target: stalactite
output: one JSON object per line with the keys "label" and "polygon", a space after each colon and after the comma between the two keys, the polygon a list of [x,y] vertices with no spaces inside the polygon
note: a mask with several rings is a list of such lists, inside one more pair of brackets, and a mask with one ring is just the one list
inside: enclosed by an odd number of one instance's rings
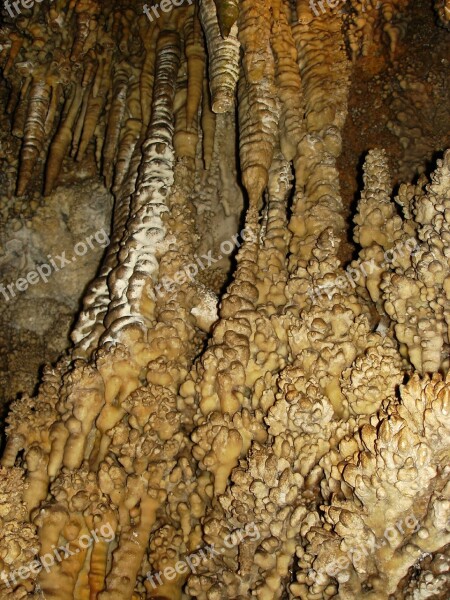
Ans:
{"label": "stalactite", "polygon": [[101,113],[105,105],[107,93],[110,83],[110,73],[113,48],[113,43],[105,38],[103,51],[99,58],[99,63],[96,75],[88,98],[81,137],[79,143],[76,156],[78,161],[82,159],[89,143],[93,137],[96,126]]}
{"label": "stalactite", "polygon": [[211,99],[206,81],[203,85],[202,110],[201,124],[203,136],[203,141],[202,145],[203,149],[203,156],[204,164],[206,171],[210,168],[214,150],[214,146],[216,125],[216,118],[210,107]]}
{"label": "stalactite", "polygon": [[221,113],[233,110],[235,103],[235,93],[239,71],[239,50],[240,46],[237,37],[237,29],[236,25],[231,28],[230,33],[225,40],[221,38],[216,12],[213,0],[200,0],[200,17],[205,33],[209,59],[209,74],[212,103],[212,108],[215,113]]}
{"label": "stalactite", "polygon": [[[127,226],[127,240],[124,252],[124,261],[110,274],[111,298],[111,305],[105,320],[107,331],[104,339],[114,339],[125,325],[132,324],[143,325],[142,317],[139,317],[139,305],[146,281],[156,271],[157,265],[155,254],[164,237],[165,229],[161,219],[161,214],[167,210],[164,200],[173,181],[173,152],[172,145],[173,125],[171,115],[173,105],[176,78],[180,59],[180,42],[178,34],[174,32],[161,32],[157,46],[158,54],[152,115],[147,136],[142,148],[143,156],[135,191],[131,203],[131,216]],[[145,234],[151,227],[152,237],[146,240]]]}
{"label": "stalactite", "polygon": [[[307,2],[303,0],[297,0],[298,23],[293,26],[293,36],[296,44],[304,94],[306,135],[300,140],[295,161],[295,170],[297,187],[293,213],[289,226],[294,235],[291,245],[293,269],[298,255],[308,258],[319,233],[327,227],[332,227],[336,235],[342,235],[344,224],[341,214],[342,204],[339,189],[339,178],[336,166],[336,158],[341,152],[341,132],[347,112],[347,98],[349,87],[349,62],[345,54],[344,43],[340,19],[334,15],[327,14],[316,17],[312,15]],[[315,40],[322,40],[319,46]]]}
{"label": "stalactite", "polygon": [[[28,109],[28,101],[31,84],[31,77],[27,76],[22,82],[20,90],[20,95],[17,100],[16,106],[14,112],[14,116],[13,135],[22,138],[24,134],[25,123]],[[6,110],[10,113],[12,112],[12,107],[15,103],[15,98],[14,94],[11,94],[11,99]]]}
{"label": "stalactite", "polygon": [[282,131],[281,136],[281,147],[284,155],[290,162],[296,155],[298,145],[304,134],[302,95],[302,87],[298,65],[298,57],[289,20],[290,12],[288,4],[283,0],[277,0],[273,7],[274,15],[272,27],[271,44],[274,54],[276,69],[276,85],[282,103],[281,114]]}
{"label": "stalactite", "polygon": [[139,87],[137,79],[133,77],[134,81],[131,82],[127,99],[127,108],[128,118],[124,125],[117,153],[113,191],[119,191],[127,176],[130,171],[131,162],[133,154],[139,143],[141,136],[145,135],[145,130],[143,133],[142,111],[142,107],[139,96]]}
{"label": "stalactite", "polygon": [[103,165],[106,184],[109,189],[111,187],[116,153],[121,129],[126,108],[126,102],[128,86],[128,74],[126,64],[119,64],[116,69],[113,77],[112,96],[111,107],[109,111],[108,121],[105,144],[105,149],[103,153]]}
{"label": "stalactite", "polygon": [[75,83],[72,86],[71,92],[66,99],[65,108],[62,117],[62,122],[58,130],[51,143],[47,165],[45,186],[44,195],[50,194],[56,182],[61,170],[64,159],[72,142],[74,125],[82,103],[83,95],[83,88]]}
{"label": "stalactite", "polygon": [[214,0],[216,7],[219,26],[222,37],[225,38],[229,36],[231,29],[238,19],[239,13],[239,4],[238,0]]}
{"label": "stalactite", "polygon": [[197,117],[199,106],[203,91],[204,71],[206,55],[205,54],[200,23],[196,15],[192,14],[186,21],[184,32],[185,40],[185,52],[187,59],[188,81],[187,97],[186,116],[186,124],[188,129],[192,128],[193,120]]}
{"label": "stalactite", "polygon": [[272,161],[276,137],[276,126],[278,119],[278,109],[276,101],[275,82],[275,64],[270,42],[270,32],[273,18],[270,9],[270,3],[265,1],[257,4],[244,0],[241,9],[239,25],[239,38],[244,52],[243,65],[245,83],[241,87],[243,95],[247,95],[248,114],[244,116],[241,112],[241,119],[246,121],[240,139],[240,149],[243,178],[252,206],[257,205],[268,180],[268,171]]}
{"label": "stalactite", "polygon": [[[145,58],[140,77],[140,92],[142,116],[142,130],[145,134],[150,120],[154,81],[154,69],[156,53],[156,45],[159,34],[159,26],[154,22],[151,27],[141,33],[145,49]],[[118,183],[120,187],[120,180]]]}
{"label": "stalactite", "polygon": [[21,166],[17,186],[17,195],[23,195],[31,178],[37,160],[43,148],[45,135],[44,128],[51,95],[51,90],[50,86],[46,81],[45,74],[38,74],[31,85],[28,103],[28,116],[25,124],[22,150],[21,155]]}

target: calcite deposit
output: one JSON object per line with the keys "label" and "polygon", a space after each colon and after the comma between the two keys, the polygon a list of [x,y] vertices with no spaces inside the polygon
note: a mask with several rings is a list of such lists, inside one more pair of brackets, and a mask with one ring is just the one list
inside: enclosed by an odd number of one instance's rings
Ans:
{"label": "calcite deposit", "polygon": [[[354,253],[347,265],[342,258],[348,235],[338,162],[342,150],[354,62],[374,52],[391,62],[403,43],[411,3],[406,0],[356,1],[315,13],[307,0],[206,0],[142,5],[136,1],[58,0],[33,4],[14,18],[7,14],[0,29],[0,62],[12,135],[20,140],[15,195],[25,201],[37,188],[47,197],[90,156],[115,201],[109,242],[96,276],[88,286],[71,332],[72,346],[55,364],[45,367],[37,394],[18,397],[8,407],[0,472],[0,598],[7,600],[250,600],[448,599],[450,546],[450,150],[439,155],[430,174],[394,189],[386,152],[380,147],[367,151],[352,229]],[[448,27],[448,2],[435,2],[436,19]]]}

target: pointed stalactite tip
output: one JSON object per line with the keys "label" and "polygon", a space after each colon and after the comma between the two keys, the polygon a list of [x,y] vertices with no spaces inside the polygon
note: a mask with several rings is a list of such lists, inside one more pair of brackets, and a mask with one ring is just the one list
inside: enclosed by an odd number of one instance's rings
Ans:
{"label": "pointed stalactite tip", "polygon": [[231,29],[236,22],[238,18],[239,12],[238,4],[238,0],[214,0],[216,7],[219,26],[221,34],[223,38],[227,38],[229,36]]}

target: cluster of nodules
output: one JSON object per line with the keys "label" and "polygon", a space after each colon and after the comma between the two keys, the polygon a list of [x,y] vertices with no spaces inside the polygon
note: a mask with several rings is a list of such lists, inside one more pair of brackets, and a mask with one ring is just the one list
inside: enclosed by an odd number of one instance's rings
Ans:
{"label": "cluster of nodules", "polygon": [[[14,126],[24,136],[18,186],[23,191],[52,131],[46,168],[56,174],[66,153],[83,154],[96,138],[96,157],[117,198],[111,242],[98,277],[88,289],[74,334],[75,348],[55,366],[46,369],[37,396],[14,401],[7,417],[7,437],[0,475],[0,593],[7,599],[55,600],[236,599],[324,599],[445,597],[450,544],[449,419],[450,379],[441,374],[448,369],[450,306],[448,203],[450,188],[450,152],[443,156],[430,179],[401,186],[394,200],[384,151],[370,151],[364,166],[364,185],[355,215],[354,238],[361,250],[347,272],[339,260],[339,247],[346,234],[336,161],[340,155],[352,66],[346,51],[349,33],[339,12],[313,16],[307,0],[203,0],[164,12],[153,22],[120,3],[69,2],[38,7],[9,34],[4,57],[14,102],[9,103]],[[212,191],[223,181],[231,191],[230,131],[238,135],[237,161],[250,199],[232,281],[219,301],[197,276],[177,277],[198,255],[199,185],[203,180]],[[162,295],[155,292],[164,277],[175,283]],[[224,208],[218,199],[207,206],[211,214]],[[398,2],[382,2],[384,16]],[[68,68],[56,75],[57,56]]]}

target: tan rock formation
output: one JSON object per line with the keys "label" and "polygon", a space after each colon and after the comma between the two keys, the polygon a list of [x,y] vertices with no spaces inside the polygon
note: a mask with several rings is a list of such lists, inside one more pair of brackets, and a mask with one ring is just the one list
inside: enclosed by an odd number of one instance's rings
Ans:
{"label": "tan rock formation", "polygon": [[[430,183],[401,186],[397,199],[404,216],[396,212],[385,153],[374,149],[368,154],[354,234],[361,251],[347,272],[339,257],[346,234],[338,168],[354,57],[374,46],[393,57],[402,32],[401,10],[406,0],[385,1],[361,16],[361,2],[352,2],[346,16],[335,10],[315,16],[307,0],[204,0],[160,5],[159,17],[150,19],[139,2],[60,1],[38,5],[0,30],[3,74],[12,91],[9,105],[15,135],[23,137],[16,191],[25,196],[43,159],[47,193],[57,184],[63,162],[92,155],[115,201],[110,244],[97,277],[87,289],[68,355],[46,371],[37,396],[17,399],[9,409],[0,477],[0,555],[2,599],[117,600],[365,599],[441,593],[450,541],[449,404],[448,210],[450,178],[450,151],[439,161]],[[9,577],[36,557],[45,565],[31,576]],[[224,292],[224,265],[232,259],[237,264]],[[416,578],[425,557],[427,573]],[[438,574],[433,585],[426,574]]]}

